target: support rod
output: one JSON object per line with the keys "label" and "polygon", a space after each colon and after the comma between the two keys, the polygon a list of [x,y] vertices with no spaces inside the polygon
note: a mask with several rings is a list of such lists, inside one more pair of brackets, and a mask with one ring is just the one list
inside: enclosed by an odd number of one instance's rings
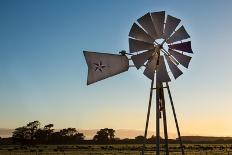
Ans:
{"label": "support rod", "polygon": [[156,155],[160,155],[160,93],[161,87],[162,87],[160,82],[156,82],[156,89],[157,87],[156,92]]}
{"label": "support rod", "polygon": [[174,117],[177,130],[178,136],[178,137],[180,144],[182,155],[186,154],[184,152],[184,150],[183,145],[181,137],[178,123],[176,114],[175,109],[173,102],[173,101],[170,90],[168,83],[167,81],[166,84],[167,87],[170,100],[173,113]]}
{"label": "support rod", "polygon": [[142,149],[141,155],[144,155],[145,146],[147,135],[148,126],[149,122],[150,112],[152,100],[153,92],[154,78],[151,82],[150,92],[149,101],[147,114],[146,123],[145,129],[144,138]]}
{"label": "support rod", "polygon": [[164,96],[163,83],[162,86],[160,93],[161,95],[161,101],[162,99],[161,105],[161,109],[163,116],[163,121],[164,131],[165,143],[165,147],[166,155],[169,155],[168,140],[167,124],[166,115],[165,99]]}

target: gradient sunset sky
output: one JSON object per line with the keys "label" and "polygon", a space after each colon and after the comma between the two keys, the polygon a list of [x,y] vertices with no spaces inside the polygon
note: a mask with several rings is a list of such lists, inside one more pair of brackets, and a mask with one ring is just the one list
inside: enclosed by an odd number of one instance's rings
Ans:
{"label": "gradient sunset sky", "polygon": [[[87,69],[82,50],[116,53],[121,50],[128,50],[128,33],[134,21],[146,13],[165,10],[167,14],[180,18],[191,37],[194,54],[188,70],[184,70],[184,74],[170,85],[176,109],[181,130],[184,135],[232,136],[232,79],[232,0],[193,0],[189,1],[183,0],[148,0],[144,1],[138,0],[71,0],[67,1],[63,0],[13,0],[0,0],[0,128],[14,128],[24,125],[30,121],[38,120],[43,124],[54,123],[56,128],[74,127],[80,129],[97,129],[106,127],[117,129],[144,129],[148,102],[150,81],[143,75],[143,71],[132,68],[127,72],[89,86],[86,85]],[[170,105],[167,99],[168,126],[169,132],[176,133]],[[155,130],[155,108],[153,103],[149,130]]]}

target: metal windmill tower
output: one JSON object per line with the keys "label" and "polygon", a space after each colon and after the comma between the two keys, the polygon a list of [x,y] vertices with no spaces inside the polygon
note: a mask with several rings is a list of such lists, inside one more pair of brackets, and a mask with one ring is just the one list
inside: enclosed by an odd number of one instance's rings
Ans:
{"label": "metal windmill tower", "polygon": [[[189,55],[193,54],[191,47],[191,41],[188,41],[190,37],[183,26],[178,26],[181,20],[169,15],[165,16],[165,11],[159,12],[149,12],[140,18],[133,24],[129,33],[129,54],[125,51],[118,52],[121,54],[96,53],[98,52],[83,51],[88,67],[88,74],[87,85],[104,79],[126,71],[130,68],[129,61],[131,59],[137,69],[144,68],[144,75],[151,80],[150,94],[147,115],[144,136],[144,141],[141,153],[142,155],[144,154],[151,107],[154,90],[156,93],[156,155],[160,155],[160,123],[163,119],[163,124],[165,143],[165,150],[167,155],[169,154],[166,114],[166,110],[164,92],[164,88],[167,89],[176,126],[179,141],[182,154],[184,154],[184,150],[174,105],[171,94],[168,82],[171,82],[170,73],[175,79],[184,74],[178,66],[182,66],[188,68],[191,58]],[[166,69],[168,65],[170,72]],[[153,86],[155,81],[155,87]]]}

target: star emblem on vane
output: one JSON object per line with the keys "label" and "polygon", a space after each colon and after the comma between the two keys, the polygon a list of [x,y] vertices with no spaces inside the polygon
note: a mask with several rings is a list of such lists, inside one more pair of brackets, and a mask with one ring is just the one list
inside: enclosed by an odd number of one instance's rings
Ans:
{"label": "star emblem on vane", "polygon": [[102,72],[103,70],[103,68],[107,67],[101,63],[103,62],[101,61],[98,63],[94,63],[95,67],[95,71],[99,71]]}

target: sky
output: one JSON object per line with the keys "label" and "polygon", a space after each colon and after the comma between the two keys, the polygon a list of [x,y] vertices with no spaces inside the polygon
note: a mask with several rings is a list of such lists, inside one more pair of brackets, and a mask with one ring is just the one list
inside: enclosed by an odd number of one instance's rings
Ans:
{"label": "sky", "polygon": [[[39,1],[33,0],[0,0],[0,128],[15,128],[24,125],[30,121],[38,120],[44,125],[53,122],[56,128],[74,127],[78,129],[98,129],[107,127],[117,129],[131,129],[144,130],[149,95],[150,81],[143,75],[143,71],[130,67],[129,71],[89,86],[86,85],[87,73],[87,66],[82,51],[87,50],[99,52],[107,52],[116,54],[122,50],[128,51],[128,33],[133,23],[140,17],[148,12],[163,11],[173,16],[180,18],[188,33],[190,34],[194,53],[189,69],[185,70],[183,75],[170,83],[170,87],[176,109],[181,132],[186,135],[232,136],[232,126],[231,122],[232,114],[232,93],[231,89],[232,63],[231,59],[232,55],[232,29],[232,1],[228,0],[193,0],[189,1],[183,0],[148,0],[144,1],[138,0],[102,0],[98,1],[88,0],[43,0]],[[176,131],[169,101],[166,95],[166,103],[169,132],[175,133]],[[152,107],[149,130],[155,131],[155,100]]]}

